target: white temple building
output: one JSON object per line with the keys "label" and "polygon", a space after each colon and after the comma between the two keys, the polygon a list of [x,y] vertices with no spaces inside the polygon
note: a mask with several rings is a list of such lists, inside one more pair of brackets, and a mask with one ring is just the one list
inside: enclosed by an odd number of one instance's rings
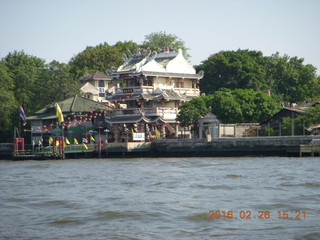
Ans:
{"label": "white temple building", "polygon": [[112,130],[114,141],[148,141],[155,138],[176,138],[181,136],[181,130],[179,124],[176,120],[180,105],[189,100],[200,95],[198,84],[204,74],[197,74],[195,69],[184,57],[181,48],[177,52],[166,49],[164,52],[158,53],[140,49],[130,56],[124,56],[124,63],[115,71],[110,74],[112,81],[115,85],[115,93],[106,98],[116,105],[116,109],[112,115],[106,119]]}

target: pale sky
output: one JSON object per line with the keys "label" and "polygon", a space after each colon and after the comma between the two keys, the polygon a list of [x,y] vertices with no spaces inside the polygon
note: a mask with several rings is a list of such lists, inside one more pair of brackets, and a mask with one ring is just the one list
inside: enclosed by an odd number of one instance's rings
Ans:
{"label": "pale sky", "polygon": [[111,45],[119,41],[131,40],[140,44],[144,40],[144,36],[153,32],[164,31],[169,34],[174,34],[184,40],[191,56],[190,60],[193,65],[197,65],[214,53],[224,50],[248,49],[262,51],[265,56],[278,52],[282,55],[286,54],[292,57],[296,56],[305,59],[305,64],[311,64],[316,66],[320,75],[320,0],[0,0],[0,59],[15,50],[23,50],[28,54],[43,58],[48,63],[53,60],[66,63],[75,55],[82,51],[88,46],[94,46],[106,42]]}

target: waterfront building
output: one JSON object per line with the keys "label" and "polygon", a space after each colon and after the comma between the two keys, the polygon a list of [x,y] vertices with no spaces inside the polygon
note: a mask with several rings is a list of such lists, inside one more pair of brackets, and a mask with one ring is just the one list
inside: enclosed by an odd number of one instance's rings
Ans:
{"label": "waterfront building", "polygon": [[72,144],[75,138],[81,143],[83,139],[90,140],[90,134],[94,138],[98,137],[97,139],[105,140],[106,136],[104,131],[107,127],[105,120],[105,117],[110,114],[112,109],[105,103],[98,102],[77,95],[57,103],[61,109],[64,119],[63,123],[59,124],[57,119],[55,103],[37,111],[31,116],[27,117],[27,120],[30,121],[31,129],[27,130],[31,132],[31,143],[39,144],[39,142],[44,145],[48,145],[50,137],[67,137]]}
{"label": "waterfront building", "polygon": [[[112,115],[107,117],[106,121],[111,125],[111,131],[116,142],[122,141],[147,141],[157,138],[172,138],[183,137],[182,130],[176,120],[180,105],[189,100],[200,95],[199,86],[199,80],[203,77],[203,73],[197,73],[193,67],[185,58],[181,49],[177,51],[171,51],[167,46],[165,51],[159,53],[148,50],[139,49],[134,53],[129,56],[124,56],[124,64],[110,74],[111,79],[115,85],[115,93],[106,98],[117,106]],[[188,136],[190,137],[189,131]]]}
{"label": "waterfront building", "polygon": [[[273,129],[274,133],[274,135],[278,135],[280,136],[282,135],[281,130],[282,126],[281,125],[283,121],[284,118],[288,118],[294,119],[300,115],[305,114],[305,110],[298,108],[289,108],[283,107],[282,109],[266,120],[260,123],[260,124],[261,131],[267,131],[267,133],[269,129]],[[291,135],[294,135],[294,121],[292,121],[291,131]]]}

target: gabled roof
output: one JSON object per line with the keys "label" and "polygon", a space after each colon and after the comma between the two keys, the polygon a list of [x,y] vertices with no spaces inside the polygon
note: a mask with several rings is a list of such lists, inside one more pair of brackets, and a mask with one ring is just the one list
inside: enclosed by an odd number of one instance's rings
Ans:
{"label": "gabled roof", "polygon": [[106,122],[113,124],[120,124],[124,123],[126,124],[142,122],[148,123],[163,122],[168,122],[159,116],[156,116],[148,117],[143,114],[139,114],[141,115],[133,116],[116,116],[108,117],[106,118]]}
{"label": "gabled roof", "polygon": [[184,57],[181,48],[176,52],[172,52],[168,51],[159,53],[153,52],[140,50],[137,54],[133,55],[130,59],[125,59],[125,63],[118,68],[114,74],[130,72],[138,73],[143,71],[164,73],[177,74],[183,74],[196,75],[196,71],[190,63]]}
{"label": "gabled roof", "polygon": [[83,77],[79,80],[85,82],[83,81],[96,80],[111,80],[111,78],[105,74],[99,71],[95,71],[90,73],[89,73],[83,76]]}
{"label": "gabled roof", "polygon": [[[77,95],[75,96],[67,99],[57,103],[60,107],[63,114],[67,115],[79,112],[85,112],[105,110],[112,110],[112,108],[107,105],[107,104],[94,101],[90,99],[86,98]],[[56,114],[55,103],[51,104],[46,107],[35,112],[33,116],[30,116],[26,119],[30,120],[41,119],[51,119],[56,118]]]}
{"label": "gabled roof", "polygon": [[183,100],[187,99],[185,95],[182,95],[173,90],[167,89],[162,89],[157,92],[153,93],[149,93],[129,94],[121,94],[113,95],[108,98],[109,101],[123,101],[121,100],[128,101],[137,100],[141,99],[150,100],[164,100],[162,99],[169,100]]}
{"label": "gabled roof", "polygon": [[282,118],[290,116],[291,118],[291,114],[303,114],[306,112],[302,109],[296,108],[285,108],[285,107],[283,108],[272,116],[266,120],[260,123],[260,125],[262,125],[267,124],[270,120],[275,119],[282,119]]}
{"label": "gabled roof", "polygon": [[83,84],[80,88],[80,90],[84,93],[90,93],[94,95],[98,95],[99,93],[98,88],[92,85],[91,83],[87,82]]}

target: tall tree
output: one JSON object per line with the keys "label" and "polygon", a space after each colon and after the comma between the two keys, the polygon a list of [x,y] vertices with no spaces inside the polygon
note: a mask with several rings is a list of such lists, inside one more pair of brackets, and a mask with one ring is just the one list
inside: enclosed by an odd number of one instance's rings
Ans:
{"label": "tall tree", "polygon": [[37,57],[29,55],[20,50],[20,52],[14,51],[13,53],[9,53],[4,59],[5,64],[7,67],[12,79],[14,80],[14,88],[15,98],[17,102],[25,107],[26,112],[33,112],[38,105],[39,100],[37,94],[36,96],[35,91],[38,87],[37,84],[41,73],[45,66],[45,61]]}
{"label": "tall tree", "polygon": [[77,78],[79,78],[85,74],[92,71],[99,71],[104,72],[112,67],[117,67],[121,65],[123,61],[122,54],[119,49],[106,43],[98,45],[94,47],[88,47],[82,52],[78,54],[70,60],[69,64],[71,65],[71,73]]}
{"label": "tall tree", "polygon": [[141,46],[143,48],[148,48],[153,51],[159,52],[163,50],[167,46],[175,50],[182,49],[184,56],[188,59],[190,56],[187,51],[190,50],[185,46],[185,42],[180,38],[173,34],[168,34],[164,31],[165,32],[161,31],[160,32],[156,32],[146,35],[144,40]]}
{"label": "tall tree", "polygon": [[190,101],[183,104],[179,107],[180,111],[178,115],[177,120],[184,126],[188,126],[192,124],[196,124],[201,117],[202,117],[211,109],[212,113],[216,115],[219,120],[224,123],[255,123],[260,122],[268,118],[278,110],[275,100],[266,94],[260,91],[255,91],[251,89],[238,89],[234,90],[228,89],[221,89],[212,95],[211,95],[194,98]]}
{"label": "tall tree", "polygon": [[132,41],[125,41],[123,42],[119,41],[113,46],[118,49],[121,54],[127,54],[128,52],[132,52],[140,47],[138,44]]}
{"label": "tall tree", "polygon": [[268,87],[265,76],[265,64],[266,60],[261,51],[240,50],[234,51],[222,51],[216,54],[211,55],[207,60],[203,61],[200,65],[195,68],[199,71],[202,70],[205,72],[204,78],[200,82],[200,89],[207,94],[212,94],[216,91],[222,88],[236,89],[239,88],[245,89],[266,90]]}
{"label": "tall tree", "polygon": [[41,100],[38,107],[39,108],[57,101],[61,101],[73,96],[79,92],[79,88],[78,79],[74,78],[70,73],[70,65],[58,62],[54,60],[50,63],[47,66],[41,73],[41,77],[38,82],[38,87],[35,91]]}
{"label": "tall tree", "polygon": [[205,96],[199,96],[201,97],[194,98],[187,102],[183,104],[179,107],[180,110],[178,114],[177,119],[183,127],[184,126],[188,126],[192,125],[196,126],[198,122],[198,120],[202,117],[208,112],[207,103],[207,97]]}
{"label": "tall tree", "polygon": [[238,50],[236,51],[222,51],[216,54],[212,55],[206,60],[196,67],[197,71],[202,70],[205,72],[204,78],[200,81],[200,89],[207,94],[212,94],[216,91],[222,88],[237,89],[253,89],[258,91],[270,89],[273,97],[280,101],[296,102],[306,100],[318,96],[320,86],[319,77],[316,73],[316,68],[310,64],[304,65],[304,60],[298,57],[280,56],[278,52],[270,57],[264,57],[260,51]]}
{"label": "tall tree", "polygon": [[277,96],[277,98],[283,100],[281,101],[296,102],[303,101],[309,98],[312,98],[319,95],[320,86],[319,85],[319,78],[316,73],[316,68],[310,64],[304,65],[304,59],[295,57],[290,58],[288,55],[281,56],[277,53],[269,57],[267,67],[267,73],[266,77],[271,87],[272,93]]}
{"label": "tall tree", "polygon": [[13,123],[13,119],[17,119],[18,113],[18,105],[15,99],[14,94],[14,82],[12,78],[10,77],[9,68],[6,66],[4,61],[0,61],[0,137],[0,141],[9,141],[9,136],[12,131]]}

